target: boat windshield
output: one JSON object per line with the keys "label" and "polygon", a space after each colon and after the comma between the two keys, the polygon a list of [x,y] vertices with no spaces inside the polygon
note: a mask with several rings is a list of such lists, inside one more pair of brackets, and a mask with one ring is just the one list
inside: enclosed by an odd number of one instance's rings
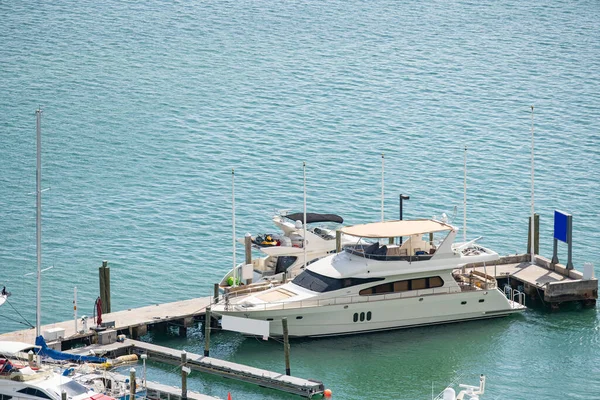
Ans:
{"label": "boat windshield", "polygon": [[310,270],[306,270],[292,280],[292,283],[309,290],[321,293],[346,288],[352,286],[383,280],[385,278],[334,278],[322,275]]}
{"label": "boat windshield", "polygon": [[57,388],[59,394],[65,391],[68,397],[74,397],[88,392],[87,388],[79,383],[71,380],[58,386]]}

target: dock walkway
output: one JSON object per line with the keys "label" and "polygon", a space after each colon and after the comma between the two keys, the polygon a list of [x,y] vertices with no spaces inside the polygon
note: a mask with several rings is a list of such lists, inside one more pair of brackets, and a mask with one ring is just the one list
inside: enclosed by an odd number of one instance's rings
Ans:
{"label": "dock walkway", "polygon": [[[313,396],[324,392],[323,382],[290,376],[284,374],[248,366],[192,353],[187,353],[187,363],[188,367],[202,372],[249,383],[298,395],[309,398]],[[72,349],[68,352],[75,354],[89,354],[92,350],[95,354],[114,357],[125,354],[135,353],[139,355],[147,353],[148,359],[179,366],[181,365],[182,351],[162,346],[130,339],[126,339],[121,343],[115,343],[108,345],[94,345],[83,348]]]}
{"label": "dock walkway", "polygon": [[[166,385],[151,381],[146,381],[145,387],[146,389],[146,394],[145,399],[154,400],[181,400],[181,388],[173,387],[175,386]],[[220,400],[220,398],[206,395],[196,392],[187,390],[187,400]],[[113,372],[111,375],[114,379],[120,382],[126,382],[129,380],[129,376],[118,374]]]}
{"label": "dock walkway", "polygon": [[[115,324],[112,328],[120,332],[127,331],[131,337],[138,337],[148,332],[146,327],[156,324],[172,323],[183,326],[191,326],[194,319],[204,316],[206,307],[211,304],[212,297],[205,297],[148,306],[103,314],[102,319],[105,323]],[[40,332],[55,328],[64,328],[64,336],[59,341],[69,340],[74,341],[83,339],[93,336],[94,332],[90,330],[81,333],[83,326],[80,320],[78,324],[79,332],[75,332],[75,320],[71,320],[42,326]],[[35,329],[27,329],[0,335],[0,341],[17,341],[29,343],[35,343]],[[88,326],[96,325],[90,320]]]}
{"label": "dock walkway", "polygon": [[581,302],[587,307],[594,307],[598,296],[598,282],[597,278],[584,279],[581,272],[573,269],[569,270],[562,264],[553,264],[547,258],[536,255],[535,264],[531,264],[529,255],[514,255],[500,258],[497,262],[485,264],[481,263],[466,266],[467,269],[472,268],[477,271],[491,275],[500,280],[506,279],[513,284],[517,282],[523,286],[524,293],[534,298],[539,298],[545,303],[555,308],[562,303],[575,302]]}

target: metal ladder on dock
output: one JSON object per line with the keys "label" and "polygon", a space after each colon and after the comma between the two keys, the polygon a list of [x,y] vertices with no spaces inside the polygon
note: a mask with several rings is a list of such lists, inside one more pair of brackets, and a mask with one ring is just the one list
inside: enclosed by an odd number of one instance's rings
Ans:
{"label": "metal ladder on dock", "polygon": [[[514,289],[508,284],[504,286],[504,292],[507,298],[513,302],[513,303],[517,303],[522,306],[525,306],[525,294],[524,292],[517,289]],[[512,303],[511,306],[513,305]]]}

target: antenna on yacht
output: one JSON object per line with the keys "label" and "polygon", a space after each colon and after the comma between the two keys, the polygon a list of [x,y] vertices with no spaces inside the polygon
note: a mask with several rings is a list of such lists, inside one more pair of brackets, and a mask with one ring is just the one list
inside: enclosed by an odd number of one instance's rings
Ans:
{"label": "antenna on yacht", "polygon": [[36,111],[36,125],[37,147],[36,185],[36,240],[37,262],[37,289],[36,312],[36,337],[40,336],[41,326],[41,255],[41,195],[42,191],[41,186],[41,117],[42,111],[39,107]]}
{"label": "antenna on yacht", "polygon": [[306,267],[307,257],[307,242],[306,231],[307,215],[306,196],[307,198],[306,191],[306,162],[303,162],[303,184],[304,188],[303,213],[303,218],[304,222],[303,227],[304,231],[303,236],[304,236],[303,241],[304,265],[304,267]]}
{"label": "antenna on yacht", "polygon": [[467,231],[467,147],[465,144],[464,149],[464,194],[463,205],[464,209],[463,216],[463,239],[465,243],[467,241],[466,237]]}
{"label": "antenna on yacht", "polygon": [[530,226],[531,224],[530,235],[530,244],[531,264],[534,265],[535,263],[535,247],[534,243],[535,227],[534,221],[535,217],[534,210],[534,107],[532,104],[531,109],[531,217]]}
{"label": "antenna on yacht", "polygon": [[384,222],[384,170],[385,166],[384,157],[384,153],[381,154],[382,162],[382,175],[381,194],[381,221]]}
{"label": "antenna on yacht", "polygon": [[233,247],[233,287],[237,287],[236,278],[236,245],[235,214],[235,177],[234,170],[232,167],[232,227],[233,241],[232,239]]}

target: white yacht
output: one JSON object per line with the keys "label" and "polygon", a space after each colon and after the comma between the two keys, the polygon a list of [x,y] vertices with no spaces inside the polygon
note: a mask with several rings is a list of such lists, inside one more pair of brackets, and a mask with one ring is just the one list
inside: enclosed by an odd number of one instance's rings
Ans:
{"label": "white yacht", "polygon": [[[334,252],[336,247],[336,229],[340,227],[343,222],[343,217],[333,214],[306,213],[306,238],[304,238],[303,213],[291,213],[281,212],[273,217],[273,223],[283,232],[275,234],[263,234],[252,237],[252,247],[259,250],[263,256],[252,259],[253,276],[252,283],[268,281],[282,281],[286,278],[292,278],[302,271],[305,264],[305,251],[304,247],[306,244],[306,265],[311,263]],[[220,288],[226,288],[244,282],[240,279],[243,263],[240,263],[223,277],[220,283]],[[342,235],[342,243],[347,244],[357,241]],[[238,240],[243,243],[244,239]]]}
{"label": "white yacht", "polygon": [[510,300],[499,290],[494,277],[474,271],[466,272],[461,269],[466,263],[489,262],[500,258],[496,252],[478,245],[474,241],[454,244],[457,228],[437,220],[402,220],[358,225],[342,228],[343,234],[377,241],[370,245],[359,244],[346,246],[340,253],[323,258],[310,265],[292,281],[259,293],[237,296],[235,292],[227,294],[212,308],[216,314],[270,321],[270,336],[281,336],[283,332],[281,319],[286,316],[290,337],[311,337],[358,333],[504,316],[525,310],[526,306]]}
{"label": "white yacht", "polygon": [[35,346],[20,342],[2,341],[0,345],[0,399],[7,400],[38,400],[42,399],[49,400],[61,400],[62,392],[65,392],[68,400],[116,400],[111,397],[96,393],[68,377],[57,372],[58,368],[55,368],[51,365],[37,365],[34,360],[30,361],[30,356],[39,350],[39,346]]}

